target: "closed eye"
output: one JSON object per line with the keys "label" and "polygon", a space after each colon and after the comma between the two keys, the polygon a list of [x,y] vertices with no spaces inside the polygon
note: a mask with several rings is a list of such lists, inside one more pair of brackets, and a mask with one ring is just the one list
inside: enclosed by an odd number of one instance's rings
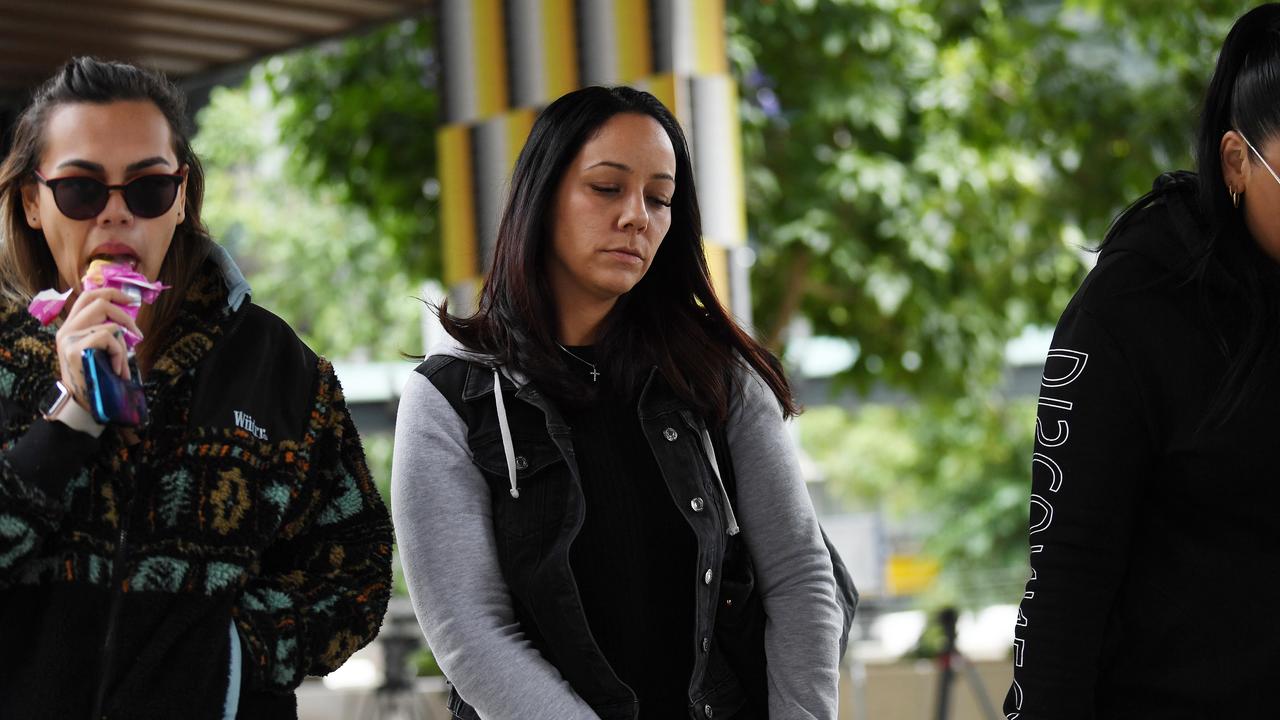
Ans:
{"label": "closed eye", "polygon": [[[620,191],[619,186],[602,185],[590,184],[592,190],[598,193],[608,195],[617,195]],[[671,208],[671,200],[656,196],[648,196],[647,201],[665,208]]]}

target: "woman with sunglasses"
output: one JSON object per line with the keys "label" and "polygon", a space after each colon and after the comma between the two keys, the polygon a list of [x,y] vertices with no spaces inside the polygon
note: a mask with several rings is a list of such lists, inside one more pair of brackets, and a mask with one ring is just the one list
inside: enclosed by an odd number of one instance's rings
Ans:
{"label": "woman with sunglasses", "polygon": [[834,718],[842,631],[847,630],[832,566],[783,421],[797,409],[778,362],[735,323],[718,302],[708,277],[689,152],[678,122],[652,95],[627,88],[588,88],[566,94],[540,113],[516,164],[478,312],[466,318],[438,313],[453,341],[432,351],[406,386],[398,412],[391,501],[408,585],[427,641],[455,689],[449,708],[458,718]]}
{"label": "woman with sunglasses", "polygon": [[[181,91],[158,75],[126,65],[81,58],[70,62],[38,90],[16,124],[11,151],[0,166],[0,639],[0,718],[173,718],[296,717],[294,691],[305,675],[328,673],[377,633],[389,593],[391,530],[330,364],[310,351],[282,321],[250,302],[246,283],[227,253],[212,242],[200,220],[204,173],[188,141]],[[116,286],[89,282],[102,264],[137,283],[167,286],[151,306]],[[145,401],[146,421],[106,424],[114,390]],[[44,291],[70,294],[46,328],[27,311],[33,297]]]}
{"label": "woman with sunglasses", "polygon": [[1280,550],[1274,517],[1280,498],[1275,459],[1276,410],[1280,399],[1280,175],[1280,4],[1266,4],[1241,16],[1227,35],[1205,97],[1196,144],[1197,173],[1168,173],[1115,221],[1101,248],[1099,259],[1059,322],[1044,373],[1033,468],[1030,538],[1032,569],[1016,624],[1014,681],[1003,706],[1008,718],[1022,720],[1113,718],[1274,718],[1280,675],[1280,623],[1273,576]]}

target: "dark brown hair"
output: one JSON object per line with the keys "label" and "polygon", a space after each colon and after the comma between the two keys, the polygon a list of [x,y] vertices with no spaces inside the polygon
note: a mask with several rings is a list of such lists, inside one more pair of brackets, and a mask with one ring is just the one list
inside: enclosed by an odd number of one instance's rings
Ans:
{"label": "dark brown hair", "polygon": [[141,367],[148,369],[177,313],[183,297],[213,245],[200,216],[204,187],[204,171],[191,146],[184,94],[160,73],[121,63],[78,57],[67,62],[55,75],[36,90],[33,99],[18,118],[9,154],[0,165],[0,295],[10,302],[26,302],[38,291],[60,285],[56,264],[42,232],[32,228],[25,222],[22,198],[23,189],[36,182],[35,175],[44,147],[45,128],[53,110],[62,105],[77,103],[103,104],[120,101],[150,101],[161,111],[170,126],[173,148],[179,165],[187,165],[185,217],[176,229],[158,277],[173,289],[162,294],[154,307],[147,341],[138,347]]}
{"label": "dark brown hair", "polygon": [[557,310],[545,270],[553,202],[562,177],[582,147],[613,116],[627,112],[651,117],[665,129],[676,156],[676,187],[671,203],[671,226],[643,279],[617,302],[607,318],[596,348],[600,366],[632,397],[655,365],[676,393],[710,421],[723,422],[728,416],[731,368],[746,365],[755,370],[773,392],[787,417],[799,412],[779,361],[734,322],[714,293],[704,255],[700,216],[689,149],[681,126],[667,108],[651,94],[626,87],[588,87],[563,95],[540,113],[516,162],[508,198],[499,226],[492,267],[484,285],[476,314],[460,319],[448,314],[446,302],[438,311],[445,330],[469,349],[482,352],[529,375],[544,390],[561,401],[582,395],[584,389],[558,348],[555,336]]}

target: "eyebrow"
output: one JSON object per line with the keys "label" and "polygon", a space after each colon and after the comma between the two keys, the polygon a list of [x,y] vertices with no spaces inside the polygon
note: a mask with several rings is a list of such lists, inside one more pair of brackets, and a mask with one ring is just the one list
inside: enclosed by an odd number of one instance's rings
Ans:
{"label": "eyebrow", "polygon": [[[101,164],[79,159],[72,159],[59,164],[56,168],[60,169],[66,167],[75,167],[98,173],[105,173],[105,168]],[[158,165],[170,165],[169,161],[163,157],[155,156],[131,164],[126,167],[126,173],[128,173]]]}
{"label": "eyebrow", "polygon": [[[597,163],[585,169],[588,170],[602,166],[612,167],[627,172],[633,172],[630,166],[618,162],[605,160]],[[665,173],[655,173],[650,179],[661,179],[675,182],[675,178],[669,174]]]}

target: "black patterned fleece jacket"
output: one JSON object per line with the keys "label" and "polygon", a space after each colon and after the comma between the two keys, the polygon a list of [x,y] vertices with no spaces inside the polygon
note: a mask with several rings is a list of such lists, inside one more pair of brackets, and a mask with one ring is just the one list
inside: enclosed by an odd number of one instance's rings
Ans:
{"label": "black patterned fleece jacket", "polygon": [[[53,327],[43,329],[20,307],[0,303],[0,642],[0,718],[147,718],[222,719],[227,699],[237,697],[239,718],[296,718],[295,689],[306,674],[327,674],[377,634],[390,595],[392,534],[388,514],[368,472],[360,444],[331,365],[311,352],[283,321],[242,298],[211,259],[202,278],[187,292],[180,315],[144,384],[151,418],[132,445],[111,427],[98,440],[39,418],[38,400],[56,379]],[[242,656],[239,687],[232,687],[234,650]]]}

